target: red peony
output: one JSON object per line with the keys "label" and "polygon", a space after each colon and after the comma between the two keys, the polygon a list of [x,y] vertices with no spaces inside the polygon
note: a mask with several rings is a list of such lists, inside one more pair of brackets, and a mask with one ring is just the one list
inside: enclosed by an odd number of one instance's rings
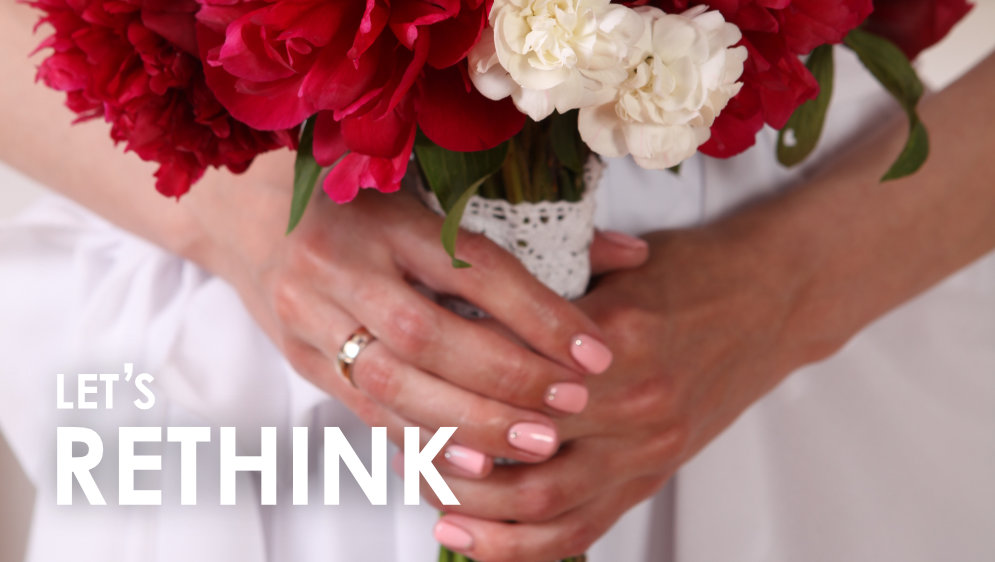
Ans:
{"label": "red peony", "polygon": [[820,44],[841,42],[847,33],[864,21],[872,9],[872,0],[712,0],[707,2],[696,0],[657,0],[652,3],[669,12],[679,12],[695,5],[704,4],[722,13],[726,20],[736,24],[743,33],[742,44],[750,51],[741,80],[745,86],[718,117],[711,130],[711,139],[699,149],[712,156],[723,158],[738,154],[754,144],[756,134],[765,123],[781,129],[798,106],[817,95],[819,86],[799,59]]}
{"label": "red peony", "polygon": [[337,202],[351,201],[360,187],[374,187],[382,191],[396,191],[410,159],[417,124],[433,142],[452,150],[471,151],[491,148],[518,132],[525,120],[509,101],[495,102],[483,98],[470,85],[463,69],[467,52],[479,38],[486,21],[489,3],[484,0],[378,0],[331,2],[324,0],[198,0],[203,6],[198,16],[201,53],[209,65],[208,82],[223,104],[238,118],[259,129],[279,129],[296,125],[317,114],[314,143],[316,160],[325,167],[339,162],[325,180],[324,188]]}
{"label": "red peony", "polygon": [[193,0],[30,0],[29,4],[46,12],[41,21],[50,24],[56,31],[39,46],[54,51],[41,65],[37,76],[50,87],[67,93],[67,105],[83,120],[102,117],[112,125],[111,137],[147,161],[159,162],[156,186],[162,194],[179,198],[208,168],[224,166],[237,173],[245,170],[257,154],[283,146],[293,146],[297,139],[290,131],[258,132],[232,118],[207,87],[197,52],[194,15],[199,5]]}
{"label": "red peony", "polygon": [[964,0],[874,0],[875,10],[867,21],[867,29],[892,41],[911,59],[916,58],[920,52],[936,43],[948,34],[952,27],[972,9],[973,5]]}

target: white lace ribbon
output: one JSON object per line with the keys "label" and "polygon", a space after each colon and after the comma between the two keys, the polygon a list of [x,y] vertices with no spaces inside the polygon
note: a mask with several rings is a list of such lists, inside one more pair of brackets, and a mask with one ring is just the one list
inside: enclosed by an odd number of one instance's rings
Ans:
{"label": "white lace ribbon", "polygon": [[[585,194],[579,202],[546,202],[513,204],[506,201],[474,196],[469,200],[460,226],[469,232],[481,233],[517,257],[530,273],[555,292],[569,300],[584,295],[590,278],[589,248],[593,239],[594,229],[593,221],[595,204],[594,191],[600,180],[604,166],[598,159],[592,157],[585,167]],[[426,204],[439,214],[443,214],[441,207],[432,192],[422,189]],[[467,311],[472,316],[476,316],[471,309]]]}

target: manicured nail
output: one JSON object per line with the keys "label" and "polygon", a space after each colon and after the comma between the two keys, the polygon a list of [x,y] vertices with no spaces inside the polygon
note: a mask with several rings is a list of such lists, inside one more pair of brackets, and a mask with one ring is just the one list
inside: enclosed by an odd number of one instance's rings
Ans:
{"label": "manicured nail", "polygon": [[473,537],[465,530],[444,520],[439,520],[434,527],[434,536],[436,541],[448,548],[458,551],[465,551],[470,549],[473,545]]}
{"label": "manicured nail", "polygon": [[612,361],[612,353],[604,344],[591,336],[582,334],[574,337],[571,344],[570,352],[574,359],[592,374],[599,374],[603,372],[608,368]]}
{"label": "manicured nail", "polygon": [[523,422],[516,424],[509,429],[508,436],[508,440],[511,445],[522,450],[545,456],[553,453],[557,446],[557,437],[554,429],[541,424]]}
{"label": "manicured nail", "polygon": [[622,232],[614,231],[601,231],[601,235],[609,241],[620,246],[632,249],[644,249],[648,247],[648,243],[644,240],[640,238],[631,236]]}
{"label": "manicured nail", "polygon": [[579,413],[584,409],[588,401],[588,390],[583,385],[574,383],[557,383],[550,386],[544,398],[545,403],[549,406],[563,412],[572,413]]}
{"label": "manicured nail", "polygon": [[486,456],[478,451],[459,445],[450,445],[445,450],[443,456],[449,463],[470,473],[477,475],[483,474],[486,461]]}

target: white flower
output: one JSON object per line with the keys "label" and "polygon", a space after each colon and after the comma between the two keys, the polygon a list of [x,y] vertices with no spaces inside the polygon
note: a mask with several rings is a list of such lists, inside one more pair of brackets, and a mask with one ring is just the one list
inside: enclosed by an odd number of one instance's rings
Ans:
{"label": "white flower", "polygon": [[638,164],[644,168],[665,169],[676,165],[694,154],[699,146],[709,139],[711,126],[719,113],[741,88],[740,77],[747,54],[745,47],[731,48],[742,36],[736,25],[725,22],[721,14],[700,6],[679,14],[667,14],[658,9],[646,7],[636,9],[648,22],[648,30],[641,43],[645,51],[639,62],[630,69],[628,78],[620,85],[616,99],[596,106],[582,108],[579,115],[579,130],[584,141],[596,152],[605,156],[622,156],[631,153]]}
{"label": "white flower", "polygon": [[563,112],[589,105],[605,103],[614,98],[617,85],[627,77],[625,69],[633,63],[634,44],[643,36],[645,24],[633,10],[606,0],[495,0],[490,13],[490,25],[469,55],[470,76],[479,92],[493,100],[511,96],[517,107],[538,122],[556,110]]}

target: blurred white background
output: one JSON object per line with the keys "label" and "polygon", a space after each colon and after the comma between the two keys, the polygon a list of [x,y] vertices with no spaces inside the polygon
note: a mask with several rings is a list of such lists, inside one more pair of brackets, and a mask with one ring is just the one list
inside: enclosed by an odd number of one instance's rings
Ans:
{"label": "blurred white background", "polygon": [[[965,21],[961,22],[941,45],[923,54],[918,64],[921,75],[930,87],[939,89],[958,77],[995,47],[995,0],[976,0],[976,7]],[[8,447],[0,434],[0,562],[18,562],[22,560],[29,526],[33,491]],[[31,203],[42,192],[43,188],[0,162],[0,221],[11,217]],[[70,117],[67,111],[67,124]]]}

